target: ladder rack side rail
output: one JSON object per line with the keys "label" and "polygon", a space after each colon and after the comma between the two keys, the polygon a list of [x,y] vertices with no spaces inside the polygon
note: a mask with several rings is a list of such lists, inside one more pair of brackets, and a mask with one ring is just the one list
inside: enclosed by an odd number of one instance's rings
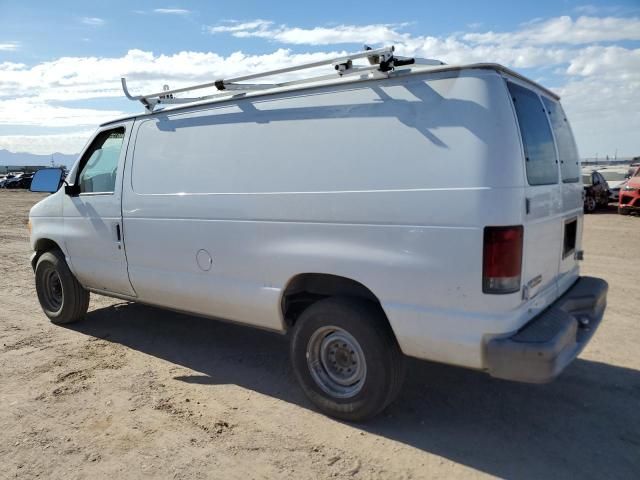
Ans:
{"label": "ladder rack side rail", "polygon": [[318,67],[326,65],[343,63],[349,60],[353,60],[393,52],[393,47],[386,47],[375,50],[370,50],[331,59],[308,63],[300,65],[278,69],[266,72],[252,74],[223,80],[225,82],[237,82],[244,81],[267,76],[288,73],[295,71]]}
{"label": "ladder rack side rail", "polygon": [[[393,52],[394,47],[390,46],[374,50],[370,50],[350,55],[295,66],[242,76],[222,80],[223,84],[248,80],[275,75],[332,64],[343,63],[349,60],[364,58]],[[138,100],[155,98],[172,94],[181,93],[198,89],[213,87],[219,84],[220,80],[205,83],[192,86],[173,89],[155,93],[135,96],[130,95],[126,86],[126,78],[120,78],[127,98],[134,100]]]}
{"label": "ladder rack side rail", "polygon": [[247,84],[225,83],[226,89],[231,90],[245,90],[249,91],[273,89],[274,88],[280,88],[331,79],[339,79],[343,77],[360,74],[361,75],[369,73],[378,69],[378,65],[373,66],[361,67],[353,67],[345,72],[327,74],[318,76],[305,78],[283,82],[268,84]]}
{"label": "ladder rack side rail", "polygon": [[163,98],[158,100],[157,104],[163,105],[176,104],[184,104],[210,100],[227,96],[238,96],[243,95],[249,92],[264,90],[264,91],[309,83],[326,80],[339,80],[340,78],[358,74],[363,75],[371,73],[378,74],[381,79],[389,76],[381,72],[375,72],[377,66],[370,67],[364,67],[360,70],[354,71],[348,71],[339,76],[334,73],[315,77],[274,84],[249,85],[247,89],[243,84],[235,85],[231,84],[228,89],[209,95],[199,97],[181,98]]}

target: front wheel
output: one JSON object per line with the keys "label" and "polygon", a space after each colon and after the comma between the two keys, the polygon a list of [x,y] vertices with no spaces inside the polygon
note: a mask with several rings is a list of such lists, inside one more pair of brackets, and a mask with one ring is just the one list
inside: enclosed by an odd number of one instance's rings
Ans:
{"label": "front wheel", "polygon": [[378,414],[395,399],[400,390],[404,376],[404,358],[387,321],[379,306],[362,300],[338,297],[325,299],[315,303],[304,311],[295,324],[291,342],[291,359],[294,372],[305,394],[324,413],[344,420],[363,421]]}
{"label": "front wheel", "polygon": [[69,269],[62,253],[57,250],[44,252],[39,258],[36,265],[35,274],[36,290],[40,304],[44,312],[51,321],[56,324],[66,324],[75,322],[83,318],[88,309],[90,295],[88,291],[83,288]]}
{"label": "front wheel", "polygon": [[592,213],[596,210],[597,206],[597,203],[594,197],[590,196],[589,196],[585,198],[584,209],[586,214],[587,213]]}

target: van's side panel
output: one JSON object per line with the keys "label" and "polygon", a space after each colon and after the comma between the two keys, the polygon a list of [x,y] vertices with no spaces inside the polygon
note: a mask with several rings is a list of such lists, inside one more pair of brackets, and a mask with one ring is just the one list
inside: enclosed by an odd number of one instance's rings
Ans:
{"label": "van's side panel", "polygon": [[[520,293],[493,296],[482,294],[482,242],[484,226],[522,224],[524,207],[523,173],[517,129],[503,79],[491,70],[471,70],[405,77],[242,100],[150,116],[136,122],[126,165],[123,218],[130,278],[140,300],[278,330],[284,329],[279,300],[289,280],[299,273],[315,272],[346,276],[367,285],[381,301],[405,354],[481,368],[483,334],[513,331],[527,319]],[[200,249],[212,256],[212,268],[204,272],[195,260]]]}

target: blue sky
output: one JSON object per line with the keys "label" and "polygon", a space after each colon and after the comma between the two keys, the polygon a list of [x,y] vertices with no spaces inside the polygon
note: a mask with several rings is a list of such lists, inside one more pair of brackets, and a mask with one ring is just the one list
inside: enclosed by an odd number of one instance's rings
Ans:
{"label": "blue sky", "polygon": [[448,63],[500,62],[521,72],[559,92],[574,128],[582,156],[625,155],[640,155],[640,115],[637,107],[640,103],[640,3],[636,1],[619,2],[549,1],[525,2],[502,1],[486,2],[463,1],[431,2],[406,1],[395,4],[388,2],[188,2],[120,1],[98,2],[76,1],[0,1],[0,148],[37,153],[77,153],[97,123],[122,114],[140,111],[138,106],[123,99],[119,87],[119,77],[126,74],[133,90],[157,90],[165,83],[177,86],[260,69],[272,68],[360,49],[365,42],[374,45],[395,44],[399,54],[436,57]]}

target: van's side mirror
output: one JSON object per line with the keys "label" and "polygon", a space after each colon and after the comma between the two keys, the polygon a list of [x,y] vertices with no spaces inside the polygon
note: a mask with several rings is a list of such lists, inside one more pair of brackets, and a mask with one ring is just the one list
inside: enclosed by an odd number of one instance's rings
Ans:
{"label": "van's side mirror", "polygon": [[63,171],[59,168],[46,168],[38,170],[34,175],[30,187],[30,192],[40,192],[53,193],[57,191],[60,187],[62,180]]}

